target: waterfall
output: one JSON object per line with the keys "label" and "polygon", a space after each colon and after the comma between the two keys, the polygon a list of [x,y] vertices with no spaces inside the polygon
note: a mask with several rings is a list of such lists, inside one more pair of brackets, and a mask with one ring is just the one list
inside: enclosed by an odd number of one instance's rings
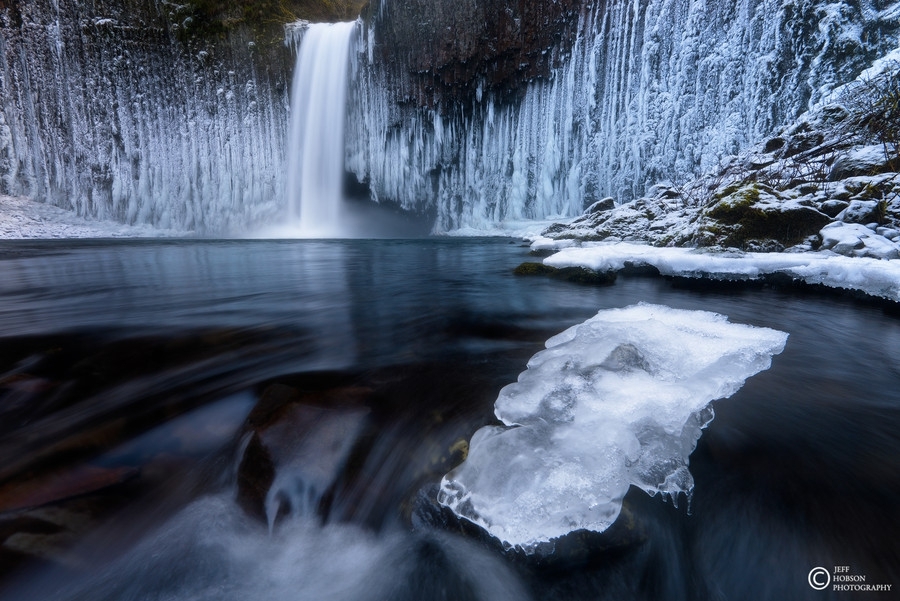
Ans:
{"label": "waterfall", "polygon": [[350,43],[355,27],[355,22],[311,24],[302,37],[294,75],[291,100],[291,120],[287,164],[287,179],[286,196],[290,213],[290,221],[299,225],[303,237],[340,237],[344,232],[342,214],[342,192],[344,168],[344,128]]}
{"label": "waterfall", "polygon": [[[678,184],[715,167],[722,156],[741,151],[789,122],[896,45],[900,21],[897,1],[755,0],[612,0],[585,4],[577,39],[563,63],[547,78],[530,81],[517,101],[495,95],[485,85],[477,100],[441,113],[398,95],[397,78],[418,77],[405,66],[380,63],[372,24],[312,25],[305,29],[296,67],[289,126],[286,78],[294,59],[286,48],[258,43],[246,28],[237,28],[220,40],[176,41],[183,34],[153,2],[139,12],[118,1],[95,7],[69,0],[31,0],[0,9],[0,194],[26,196],[96,218],[208,233],[239,234],[289,218],[308,235],[345,235],[352,226],[340,203],[344,167],[366,185],[374,200],[433,218],[433,230],[489,229],[505,221],[569,217],[606,195],[624,203],[663,179]],[[373,221],[366,215],[356,230],[370,236]]]}

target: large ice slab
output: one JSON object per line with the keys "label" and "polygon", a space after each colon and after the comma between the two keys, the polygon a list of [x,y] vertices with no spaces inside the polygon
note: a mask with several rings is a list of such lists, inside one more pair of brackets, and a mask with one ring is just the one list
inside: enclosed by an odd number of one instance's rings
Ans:
{"label": "large ice slab", "polygon": [[579,529],[603,531],[615,521],[630,484],[651,494],[664,493],[676,498],[679,493],[690,493],[694,485],[687,463],[703,428],[713,417],[710,402],[733,395],[749,377],[771,366],[771,357],[783,350],[788,334],[775,330],[730,323],[724,315],[640,303],[626,308],[601,311],[594,317],[547,340],[547,348],[533,356],[518,381],[503,388],[495,405],[495,414],[506,426],[483,427],[473,435],[467,460],[443,478],[438,500],[459,515],[479,525],[508,545],[531,551],[539,544]]}

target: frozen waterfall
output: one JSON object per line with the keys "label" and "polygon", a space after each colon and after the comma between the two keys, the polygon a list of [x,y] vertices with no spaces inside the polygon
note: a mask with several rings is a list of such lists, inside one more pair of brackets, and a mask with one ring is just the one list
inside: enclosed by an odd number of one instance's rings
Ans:
{"label": "frozen waterfall", "polygon": [[693,0],[614,0],[594,4],[582,15],[577,39],[568,59],[547,78],[530,81],[522,99],[509,103],[486,91],[470,104],[446,112],[400,105],[392,100],[399,78],[410,77],[372,59],[372,31],[362,32],[359,53],[354,55],[360,72],[352,84],[347,137],[349,170],[368,183],[376,199],[393,201],[408,209],[435,211],[437,233],[465,228],[488,229],[506,221],[574,216],[594,201],[611,195],[620,204],[643,194],[647,187],[667,180],[677,185],[715,168],[722,158],[738,152],[792,121],[836,86],[850,80],[875,59],[896,46],[897,10],[840,2],[785,3],[780,0],[730,0],[712,3]]}
{"label": "frozen waterfall", "polygon": [[286,196],[292,222],[298,223],[303,237],[340,237],[343,232],[342,205],[342,193],[344,166],[344,128],[350,43],[355,27],[354,22],[331,24],[325,23],[311,24],[302,37],[294,75],[291,99],[291,122],[287,161]]}

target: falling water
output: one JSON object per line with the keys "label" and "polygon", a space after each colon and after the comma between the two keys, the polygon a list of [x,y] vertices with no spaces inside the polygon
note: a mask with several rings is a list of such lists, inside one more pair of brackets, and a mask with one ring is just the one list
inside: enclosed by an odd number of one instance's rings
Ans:
{"label": "falling water", "polygon": [[291,102],[291,124],[287,166],[287,199],[291,221],[299,224],[301,235],[319,237],[337,237],[341,236],[342,189],[344,165],[344,127],[347,85],[347,69],[351,36],[355,27],[355,22],[329,24],[312,24],[303,36],[294,74]]}

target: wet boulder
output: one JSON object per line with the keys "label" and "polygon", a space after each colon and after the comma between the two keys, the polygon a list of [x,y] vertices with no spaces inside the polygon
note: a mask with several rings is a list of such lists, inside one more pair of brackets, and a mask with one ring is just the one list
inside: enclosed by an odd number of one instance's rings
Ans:
{"label": "wet boulder", "polygon": [[339,386],[323,389],[304,390],[274,383],[266,389],[247,421],[243,451],[237,474],[237,502],[251,515],[266,519],[271,527],[281,515],[318,515],[322,510],[321,504],[337,480],[365,426],[370,411],[361,405],[371,392],[366,388],[351,386]]}

